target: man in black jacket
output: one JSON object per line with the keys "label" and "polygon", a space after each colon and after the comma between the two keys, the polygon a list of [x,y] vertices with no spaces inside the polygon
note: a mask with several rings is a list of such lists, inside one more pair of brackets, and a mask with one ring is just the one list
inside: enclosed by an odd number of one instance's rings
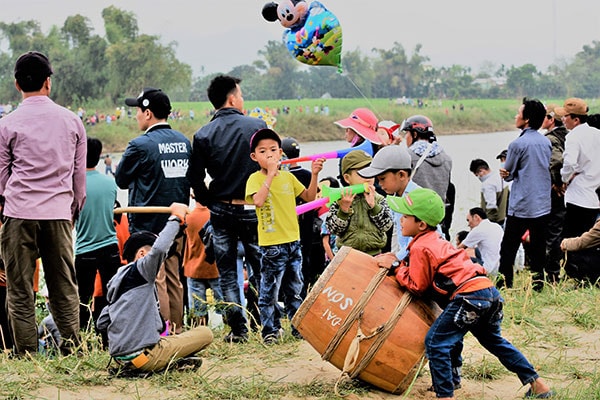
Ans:
{"label": "man in black jacket", "polygon": [[[186,177],[191,151],[190,141],[181,133],[171,128],[167,121],[171,108],[168,96],[159,89],[145,88],[137,98],[129,98],[124,101],[128,106],[137,107],[136,119],[141,130],[146,131],[142,135],[130,141],[116,169],[115,177],[117,185],[122,189],[129,189],[128,206],[170,206],[173,202],[189,204],[190,186]],[[180,333],[183,323],[183,287],[179,276],[183,247],[183,235],[175,240],[167,258],[159,271],[156,282],[162,318],[169,321],[171,333]],[[148,231],[158,234],[167,222],[169,214],[128,213],[130,232]]]}
{"label": "man in black jacket", "polygon": [[[266,128],[265,121],[243,115],[244,101],[238,78],[220,75],[212,80],[208,89],[208,97],[216,111],[211,121],[196,132],[193,139],[193,149],[187,176],[192,186],[196,199],[210,209],[213,229],[213,243],[217,266],[219,270],[224,300],[231,305],[226,311],[225,320],[232,330],[224,339],[230,342],[246,342],[248,333],[247,322],[240,293],[239,278],[237,266],[237,245],[240,240],[244,247],[246,265],[250,266],[248,274],[256,287],[248,290],[257,290],[260,279],[260,264],[256,213],[253,205],[247,205],[244,200],[246,182],[250,174],[258,170],[259,165],[250,159],[250,138],[257,130]],[[256,305],[248,304],[249,310],[256,316]],[[205,181],[208,172],[212,180],[208,186]]]}

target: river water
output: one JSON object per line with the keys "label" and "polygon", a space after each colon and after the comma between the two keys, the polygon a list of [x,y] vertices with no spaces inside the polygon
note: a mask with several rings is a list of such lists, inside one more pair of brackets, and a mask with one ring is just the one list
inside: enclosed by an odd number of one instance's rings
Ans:
{"label": "river water", "polygon": [[[499,169],[499,161],[495,158],[502,150],[507,148],[508,144],[519,135],[519,131],[457,135],[438,136],[438,141],[453,161],[452,180],[456,187],[456,203],[451,230],[452,234],[467,229],[466,214],[470,208],[480,206],[480,182],[469,170],[470,160],[477,158],[481,158],[487,161],[493,170]],[[311,142],[300,143],[301,155],[309,155],[348,148],[348,142],[341,141]],[[338,160],[328,160],[319,176],[338,176]],[[127,206],[127,191],[119,189],[118,198],[122,206]],[[115,166],[120,159],[121,154],[111,154]],[[98,170],[104,173],[104,164],[99,162]],[[302,163],[305,168],[310,168],[310,162]]]}

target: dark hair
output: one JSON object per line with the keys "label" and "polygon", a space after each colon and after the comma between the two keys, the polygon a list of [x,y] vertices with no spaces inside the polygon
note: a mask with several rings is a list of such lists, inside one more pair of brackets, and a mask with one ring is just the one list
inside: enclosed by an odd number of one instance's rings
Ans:
{"label": "dark hair", "polygon": [[102,142],[98,139],[91,137],[87,137],[87,149],[86,164],[86,168],[94,168],[99,162],[103,147]]}
{"label": "dark hair", "polygon": [[469,210],[469,214],[472,216],[478,215],[481,219],[486,219],[488,218],[486,213],[483,209],[479,207],[476,207]]}
{"label": "dark hair", "polygon": [[41,90],[46,79],[53,74],[52,68],[49,60],[47,56],[37,51],[30,51],[23,54],[15,61],[14,76],[21,90],[26,93],[35,92]]}
{"label": "dark hair", "polygon": [[467,236],[469,232],[465,230],[461,231],[460,231],[456,234],[456,238],[458,239],[459,244],[462,243]]}
{"label": "dark hair", "polygon": [[537,130],[542,126],[543,122],[546,117],[546,109],[544,105],[539,100],[535,99],[530,99],[524,96],[522,105],[523,104],[524,106],[522,114],[524,120],[528,120],[528,126],[533,129]]}
{"label": "dark hair", "polygon": [[556,127],[560,127],[564,126],[564,125],[561,118],[550,117],[553,118],[554,122],[554,126]]}
{"label": "dark hair", "polygon": [[223,107],[226,102],[227,98],[232,92],[236,90],[237,86],[242,80],[238,78],[225,75],[218,75],[211,81],[209,86],[207,90],[208,97],[211,103],[215,109],[219,109]]}
{"label": "dark hair", "polygon": [[587,124],[595,128],[600,129],[600,114],[591,114],[587,116]]}
{"label": "dark hair", "polygon": [[485,160],[481,159],[473,159],[470,164],[469,170],[474,174],[475,174],[482,168],[489,170],[489,165]]}
{"label": "dark hair", "polygon": [[340,187],[340,183],[339,182],[336,178],[329,176],[328,177],[322,178],[319,182],[327,181],[331,184],[329,186],[332,188],[338,188]]}

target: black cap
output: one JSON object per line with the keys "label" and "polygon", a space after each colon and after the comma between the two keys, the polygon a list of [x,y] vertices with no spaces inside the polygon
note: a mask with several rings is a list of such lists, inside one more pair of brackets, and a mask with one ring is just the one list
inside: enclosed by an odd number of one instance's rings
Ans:
{"label": "black cap", "polygon": [[281,147],[286,156],[291,159],[291,158],[295,158],[299,157],[300,151],[300,146],[298,142],[293,138],[289,137],[283,139],[281,143]]}
{"label": "black cap", "polygon": [[46,79],[53,74],[53,71],[49,59],[42,53],[35,51],[31,51],[21,55],[16,61],[14,69],[14,76],[17,81],[24,91],[31,91],[38,90]]}
{"label": "black cap", "polygon": [[140,231],[132,233],[125,243],[123,247],[123,258],[129,262],[133,262],[136,254],[139,249],[145,246],[152,246],[157,238],[157,235],[149,231]]}
{"label": "black cap", "polygon": [[142,93],[136,98],[125,98],[125,104],[132,107],[139,107],[143,110],[150,109],[156,118],[161,119],[167,118],[171,111],[171,106],[170,101],[167,95],[159,89],[148,87],[143,89]]}
{"label": "black cap", "polygon": [[253,134],[250,140],[250,151],[253,152],[257,146],[261,139],[272,139],[276,141],[280,147],[282,143],[281,139],[278,134],[274,131],[268,128],[264,128],[257,131]]}
{"label": "black cap", "polygon": [[506,149],[502,151],[501,152],[501,153],[496,156],[496,159],[506,158],[507,154],[507,150]]}

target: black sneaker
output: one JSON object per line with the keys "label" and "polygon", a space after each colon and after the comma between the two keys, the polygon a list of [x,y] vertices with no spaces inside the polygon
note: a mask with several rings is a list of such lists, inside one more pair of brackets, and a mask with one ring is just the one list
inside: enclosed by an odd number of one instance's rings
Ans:
{"label": "black sneaker", "polygon": [[225,342],[234,343],[246,343],[248,340],[248,334],[236,335],[232,332],[231,332],[225,336],[224,339]]}
{"label": "black sneaker", "polygon": [[194,370],[201,367],[203,360],[201,357],[193,356],[190,356],[177,359],[173,362],[173,367],[177,370],[181,371],[186,370]]}
{"label": "black sneaker", "polygon": [[[461,388],[461,384],[459,383],[454,383],[454,390],[456,390]],[[428,390],[426,391],[435,392],[434,386],[432,385],[426,389]]]}
{"label": "black sneaker", "polygon": [[267,334],[263,339],[263,343],[266,345],[274,345],[279,343],[279,339],[277,335],[275,334]]}

